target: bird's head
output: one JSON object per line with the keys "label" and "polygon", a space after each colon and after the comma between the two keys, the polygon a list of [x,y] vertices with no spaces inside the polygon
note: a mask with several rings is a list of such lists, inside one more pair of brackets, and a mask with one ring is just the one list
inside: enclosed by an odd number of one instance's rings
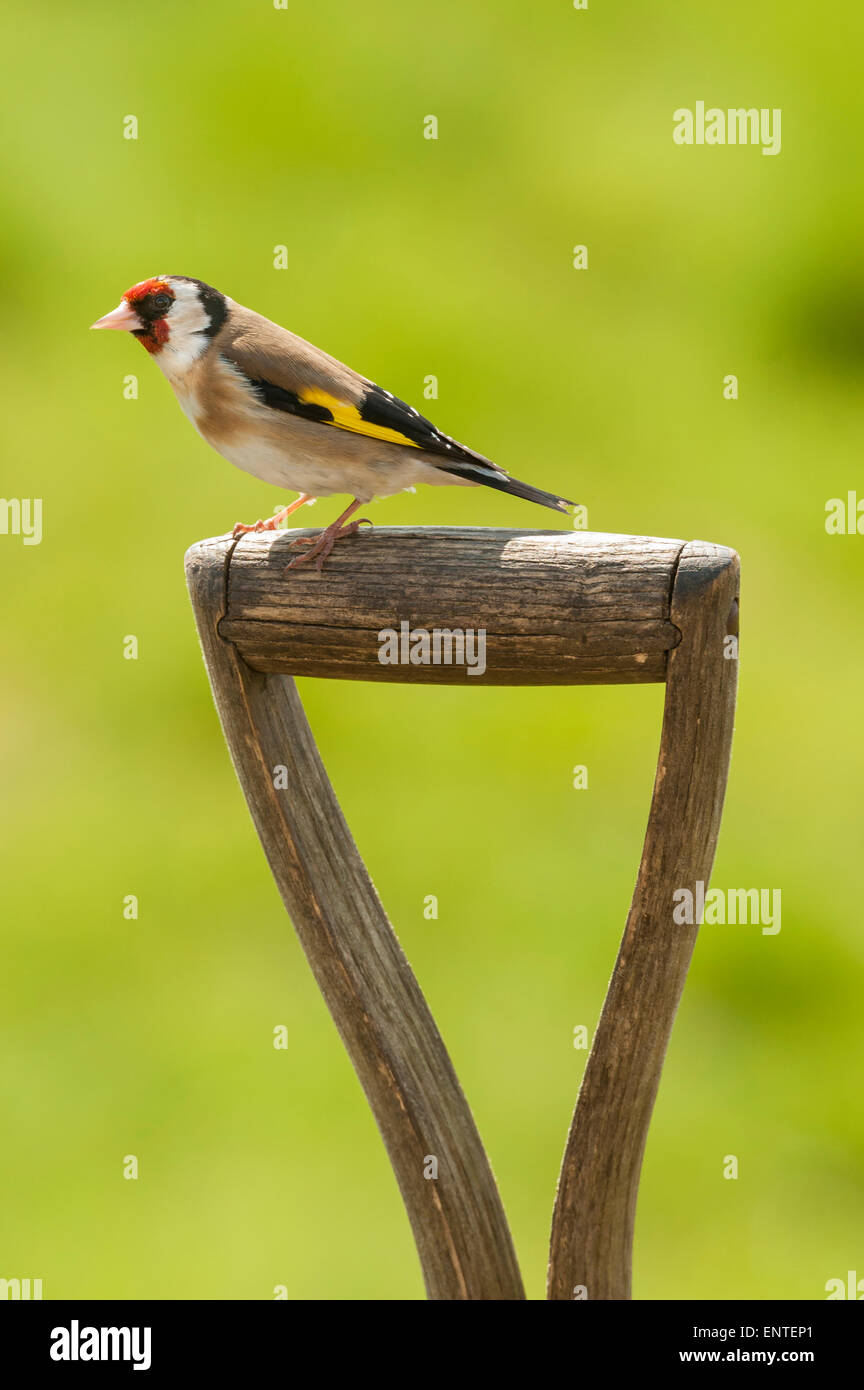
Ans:
{"label": "bird's head", "polygon": [[130,331],[151,354],[157,354],[170,342],[172,349],[194,356],[205,349],[211,339],[220,329],[228,315],[228,301],[219,291],[199,280],[184,276],[169,275],[149,278],[134,285],[126,291],[117,307],[90,326],[95,329],[112,329]]}

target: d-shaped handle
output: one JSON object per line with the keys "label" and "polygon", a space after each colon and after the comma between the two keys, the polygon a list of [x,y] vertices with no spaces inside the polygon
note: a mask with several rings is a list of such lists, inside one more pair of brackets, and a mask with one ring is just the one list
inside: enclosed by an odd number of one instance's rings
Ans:
{"label": "d-shaped handle", "polygon": [[[737,622],[738,564],[734,551],[699,542],[578,533],[398,528],[360,534],[336,550],[320,576],[313,568],[285,572],[295,531],[202,541],[187,555],[187,576],[207,667],[228,746],[277,884],[378,1122],[411,1220],[429,1297],[443,1299],[516,1299],[524,1297],[512,1241],[486,1154],[438,1030],[378,899],[332,791],[290,675],[467,684],[667,683],[660,755],[642,861],[622,945],[583,1081],[564,1158],[553,1223],[548,1297],[629,1298],[633,1220],[642,1154],[665,1052],[697,930],[672,924],[672,893],[710,878],[727,773],[735,698],[737,651],[727,640]],[[461,634],[484,632],[484,677],[474,680],[469,662],[434,658],[434,633]],[[406,624],[409,660],[381,661],[383,633],[402,634]],[[418,629],[430,635],[429,660],[422,639],[409,656]],[[425,1180],[429,1157],[438,1159],[438,1180]],[[288,769],[278,786],[271,772],[276,764]]]}

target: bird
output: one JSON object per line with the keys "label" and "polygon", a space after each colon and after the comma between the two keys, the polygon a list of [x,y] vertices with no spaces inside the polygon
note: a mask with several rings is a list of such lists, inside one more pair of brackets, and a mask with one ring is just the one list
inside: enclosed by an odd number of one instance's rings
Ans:
{"label": "bird", "polygon": [[293,512],[318,498],[348,493],[353,499],[339,517],[316,536],[297,538],[290,545],[300,551],[285,571],[314,560],[319,572],[336,544],[372,522],[354,513],[375,497],[387,497],[420,484],[484,486],[566,513],[576,504],[513,477],[500,466],[441,431],[414,408],[317,347],[195,277],[163,274],[140,281],[125,292],[118,306],[91,325],[94,329],[127,330],[141,343],[166,376],[183,411],[206,442],[231,463],[261,480],[300,495],[267,519],[233,526],[232,537],[275,529]]}

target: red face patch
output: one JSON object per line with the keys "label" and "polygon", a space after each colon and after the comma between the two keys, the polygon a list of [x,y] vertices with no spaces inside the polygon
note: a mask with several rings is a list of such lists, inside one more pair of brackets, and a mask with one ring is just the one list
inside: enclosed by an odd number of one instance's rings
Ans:
{"label": "red face patch", "polygon": [[162,292],[171,293],[170,288],[165,281],[155,277],[138,283],[126,291],[123,297],[130,305],[134,305],[151,294]]}
{"label": "red face patch", "polygon": [[155,277],[138,283],[124,294],[124,300],[135,311],[141,325],[140,329],[133,330],[134,334],[150,354],[158,353],[171,334],[165,317],[174,301],[174,293],[169,284],[163,278]]}
{"label": "red face patch", "polygon": [[136,332],[135,335],[149,353],[154,354],[158,352],[169,337],[169,326],[165,319],[159,319],[149,325],[146,332]]}

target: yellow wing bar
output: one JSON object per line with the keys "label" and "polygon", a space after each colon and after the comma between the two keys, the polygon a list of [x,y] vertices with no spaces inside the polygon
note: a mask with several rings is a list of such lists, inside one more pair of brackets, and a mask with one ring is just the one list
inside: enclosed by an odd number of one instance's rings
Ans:
{"label": "yellow wing bar", "polygon": [[346,430],[403,446],[420,447],[416,442],[397,430],[388,427],[375,424],[363,419],[357,407],[341,400],[322,389],[311,387],[300,391],[300,399],[307,403],[320,405],[329,410],[333,417],[333,424]]}

